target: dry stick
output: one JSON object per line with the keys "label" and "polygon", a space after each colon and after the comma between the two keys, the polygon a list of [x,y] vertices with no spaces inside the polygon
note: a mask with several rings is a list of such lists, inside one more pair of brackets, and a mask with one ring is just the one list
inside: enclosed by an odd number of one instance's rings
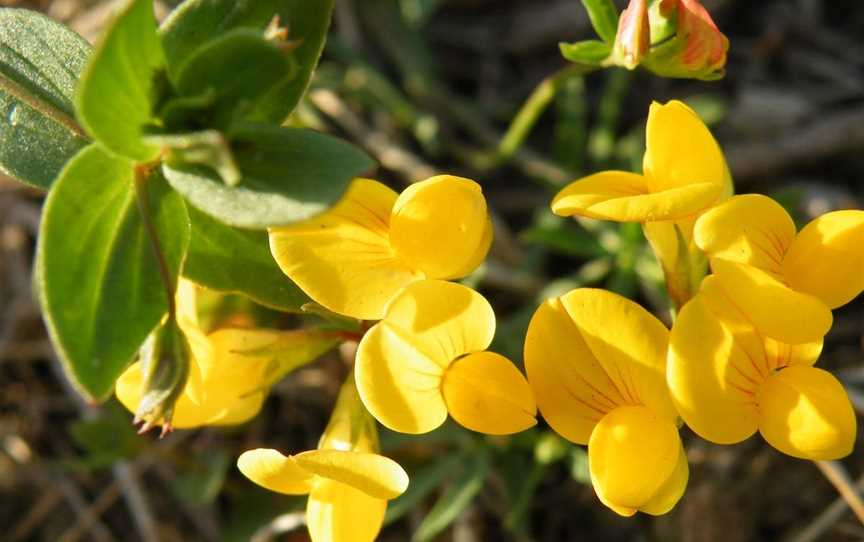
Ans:
{"label": "dry stick", "polygon": [[274,539],[277,535],[287,533],[296,529],[306,524],[305,512],[300,511],[280,515],[256,531],[250,539],[250,542],[268,542]]}
{"label": "dry stick", "polygon": [[[837,521],[847,512],[849,505],[843,497],[839,497],[818,516],[811,522],[809,526],[795,536],[789,538],[787,542],[813,542],[818,539],[827,531],[832,527],[836,525]],[[859,491],[864,491],[864,476],[860,476],[855,484],[855,489]]]}
{"label": "dry stick", "polygon": [[828,480],[836,488],[838,492],[846,501],[861,523],[864,525],[864,502],[853,485],[845,469],[842,464],[836,461],[814,461],[815,465],[819,468]]}
{"label": "dry stick", "polygon": [[[158,531],[154,517],[145,496],[138,483],[136,475],[136,471],[144,470],[144,463],[148,466],[155,460],[151,457],[139,460],[141,465],[131,464],[127,461],[118,461],[113,467],[114,481],[86,511],[76,527],[66,532],[61,540],[65,542],[71,542],[78,539],[86,530],[116,499],[122,493],[128,507],[137,531],[142,540],[148,541],[157,540]],[[75,402],[83,418],[91,418],[95,413],[95,409],[86,403],[72,386],[62,369],[59,361],[56,357],[52,360],[51,368]]]}

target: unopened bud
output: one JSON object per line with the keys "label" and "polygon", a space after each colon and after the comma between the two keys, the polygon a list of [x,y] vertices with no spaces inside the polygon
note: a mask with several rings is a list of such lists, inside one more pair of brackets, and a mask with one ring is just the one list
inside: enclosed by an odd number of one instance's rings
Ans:
{"label": "unopened bud", "polygon": [[136,412],[134,423],[141,423],[140,432],[145,432],[157,425],[162,425],[162,435],[171,431],[171,421],[175,403],[185,388],[190,368],[191,349],[185,336],[178,326],[174,318],[170,318],[167,322],[152,332],[141,348],[139,356],[143,376],[141,400]]}
{"label": "unopened bud", "polygon": [[642,65],[656,74],[668,77],[695,78],[709,80],[723,77],[729,43],[728,39],[718,29],[708,12],[698,0],[662,0],[652,5],[649,14],[652,47],[650,53],[642,60]]}
{"label": "unopened bud", "polygon": [[629,6],[621,13],[613,53],[605,63],[634,69],[638,64],[660,76],[682,78],[717,79],[723,76],[729,43],[727,38],[719,31],[707,11],[698,0],[656,0],[649,5],[648,0],[630,0]]}
{"label": "unopened bud", "polygon": [[631,0],[627,8],[621,13],[612,58],[614,63],[632,70],[638,65],[643,57],[649,52],[651,44],[647,0]]}

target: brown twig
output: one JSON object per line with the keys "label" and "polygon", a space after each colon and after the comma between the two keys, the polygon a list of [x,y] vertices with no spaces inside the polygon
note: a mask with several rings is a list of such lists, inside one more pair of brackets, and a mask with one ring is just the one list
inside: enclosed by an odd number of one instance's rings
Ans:
{"label": "brown twig", "polygon": [[838,461],[814,461],[814,463],[833,486],[836,488],[838,492],[858,518],[860,522],[864,525],[864,502],[854,486],[845,469]]}
{"label": "brown twig", "polygon": [[[787,542],[813,542],[817,540],[827,531],[836,525],[838,520],[847,512],[849,505],[847,501],[842,497],[838,497],[835,501],[828,506],[821,514],[811,521],[804,530],[789,538]],[[860,476],[853,487],[858,491],[864,491],[864,476]]]}

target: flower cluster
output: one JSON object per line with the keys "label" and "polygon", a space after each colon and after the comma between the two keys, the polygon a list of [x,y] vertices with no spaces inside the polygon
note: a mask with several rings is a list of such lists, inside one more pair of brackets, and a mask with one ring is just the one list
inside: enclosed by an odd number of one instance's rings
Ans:
{"label": "flower cluster", "polygon": [[275,450],[252,450],[242,455],[237,465],[247,477],[266,488],[289,494],[309,494],[307,521],[313,541],[372,541],[381,527],[387,500],[405,491],[408,476],[392,461],[377,454],[377,432],[372,417],[392,430],[414,434],[430,432],[451,416],[466,428],[493,435],[517,433],[536,424],[536,405],[530,385],[511,361],[488,350],[495,332],[495,316],[489,302],[473,289],[445,280],[466,276],[480,265],[492,242],[491,222],[480,186],[472,180],[450,176],[437,176],[415,184],[398,195],[380,182],[356,178],[342,200],[330,210],[306,222],[269,230],[271,250],[282,270],[316,302],[336,314],[364,320],[377,320],[364,334],[358,345],[354,371],[346,383],[318,450],[286,457]]}
{"label": "flower cluster", "polygon": [[[778,203],[762,195],[732,196],[731,178],[718,145],[694,112],[678,101],[664,105],[652,104],[647,125],[647,144],[642,175],[608,170],[573,182],[554,197],[552,208],[557,214],[640,223],[666,274],[670,296],[680,311],[670,333],[660,322],[632,302],[603,291],[578,289],[541,305],[530,324],[525,346],[526,369],[542,413],[552,428],[570,441],[588,445],[592,481],[600,499],[619,514],[629,515],[638,510],[653,514],[667,512],[683,493],[688,472],[675,425],[678,416],[701,437],[721,445],[742,441],[758,430],[770,444],[786,454],[805,459],[836,459],[851,453],[856,431],[855,413],[841,383],[828,372],[814,367],[832,321],[831,311],[864,292],[864,210],[833,211],[812,221],[798,233],[791,217]],[[705,260],[710,261],[711,275],[705,277]]]}

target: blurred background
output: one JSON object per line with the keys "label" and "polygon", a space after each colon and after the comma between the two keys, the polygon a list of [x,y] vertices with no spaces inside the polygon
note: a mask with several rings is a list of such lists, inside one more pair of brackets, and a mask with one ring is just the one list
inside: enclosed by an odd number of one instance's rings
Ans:
{"label": "blurred background", "polygon": [[[520,363],[525,326],[540,300],[578,286],[603,286],[639,301],[669,322],[661,275],[638,226],[562,219],[548,212],[548,201],[562,184],[584,174],[610,168],[639,170],[644,146],[644,123],[651,100],[684,99],[709,123],[725,153],[739,193],[762,192],[781,200],[800,224],[834,208],[862,208],[864,194],[864,4],[851,0],[705,0],[704,4],[731,43],[726,77],[716,83],[662,79],[643,71],[608,70],[557,81],[546,89],[555,96],[525,141],[508,156],[496,150],[512,118],[539,83],[566,66],[557,44],[595,37],[579,0],[338,0],[331,34],[312,88],[291,122],[337,134],[363,147],[381,163],[377,176],[395,188],[444,171],[480,181],[495,215],[496,239],[487,265],[467,279],[494,303],[499,320],[495,349]],[[178,541],[308,540],[301,521],[305,500],[261,491],[236,471],[235,458],[246,449],[271,446],[287,453],[315,447],[346,372],[345,353],[333,352],[288,376],[274,388],[260,416],[242,427],[175,432],[165,439],[136,435],[129,414],[116,401],[97,407],[85,404],[66,383],[48,341],[30,286],[31,262],[43,195],[0,177],[0,540]],[[591,489],[584,449],[564,441],[541,425],[511,438],[483,437],[449,424],[429,435],[408,438],[381,430],[383,452],[399,461],[411,475],[411,489],[391,503],[381,541],[673,541],[704,542],[864,540],[864,529],[817,467],[776,452],[757,437],[735,446],[710,445],[683,429],[692,472],[687,494],[668,516],[621,518],[600,504]],[[864,412],[864,296],[837,311],[820,363],[843,380],[859,413]],[[85,0],[29,1],[1,0],[0,5],[41,10],[93,41],[110,14],[112,2]],[[297,326],[298,317],[270,312],[238,296],[207,295],[204,310],[211,329],[227,325]],[[855,450],[834,472],[864,489],[861,436]],[[165,16],[172,3],[157,3],[157,12]]]}

